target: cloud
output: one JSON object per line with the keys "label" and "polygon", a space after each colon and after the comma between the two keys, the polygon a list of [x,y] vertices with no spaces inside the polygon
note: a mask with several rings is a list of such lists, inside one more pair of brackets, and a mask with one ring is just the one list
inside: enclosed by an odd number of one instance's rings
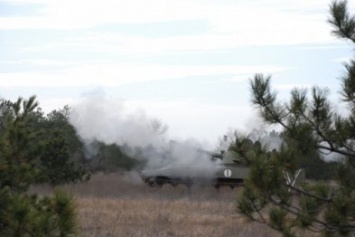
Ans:
{"label": "cloud", "polygon": [[59,60],[47,59],[19,59],[21,60],[16,60],[0,61],[1,65],[2,64],[24,65],[41,66],[64,66],[77,65],[78,63],[63,61]]}
{"label": "cloud", "polygon": [[87,64],[83,65],[61,70],[41,71],[37,71],[4,73],[0,73],[1,88],[12,87],[32,87],[36,86],[41,87],[80,87],[113,86],[119,86],[123,84],[132,83],[183,78],[197,76],[224,75],[228,74],[233,75],[252,73],[260,71],[268,73],[278,72],[288,70],[291,68],[274,65],[258,65],[242,66],[238,65],[226,66],[175,66],[159,64],[125,63],[121,64]]}
{"label": "cloud", "polygon": [[[211,28],[208,34],[191,37],[181,37],[170,39],[159,40],[122,37],[123,45],[141,51],[139,45],[155,47],[159,46],[164,50],[171,49],[174,45],[188,47],[187,50],[204,50],[212,45],[217,45],[211,48],[228,48],[240,45],[264,45],[328,43],[336,42],[329,33],[329,27],[326,22],[327,5],[322,1],[316,1],[312,4],[308,3],[299,3],[299,1],[273,1],[269,3],[265,1],[249,2],[244,1],[233,3],[224,4],[219,1],[190,1],[186,0],[174,1],[154,0],[150,1],[140,0],[130,1],[126,0],[116,1],[112,0],[94,1],[88,1],[78,0],[74,1],[64,0],[43,1],[39,0],[30,3],[38,3],[43,5],[38,16],[32,16],[0,17],[0,29],[88,29],[110,24],[132,24],[153,23],[175,21],[204,20],[210,24]],[[26,1],[8,1],[16,3],[21,3]],[[101,39],[101,48],[105,41]]]}
{"label": "cloud", "polygon": [[323,36],[328,34],[329,29],[325,27],[323,34],[315,35],[312,28],[301,28],[293,29],[291,33],[281,27],[276,27],[279,29],[268,30],[264,27],[258,28],[250,26],[250,28],[241,29],[234,32],[225,33],[219,32],[212,32],[195,35],[153,38],[149,38],[134,36],[130,36],[114,33],[100,33],[77,37],[68,38],[64,41],[41,46],[36,50],[49,50],[47,49],[57,50],[58,48],[71,49],[75,51],[104,52],[114,52],[123,54],[142,55],[201,51],[226,50],[237,48],[243,46],[283,45],[306,44],[316,44],[314,43],[328,44],[334,41],[334,39]]}

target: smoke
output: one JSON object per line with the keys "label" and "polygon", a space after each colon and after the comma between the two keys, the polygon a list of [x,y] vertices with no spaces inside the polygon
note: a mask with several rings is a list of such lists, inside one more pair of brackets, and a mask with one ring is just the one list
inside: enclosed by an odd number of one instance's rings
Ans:
{"label": "smoke", "polygon": [[[320,149],[319,152],[320,155],[323,160],[327,162],[331,162],[335,161],[340,162],[344,160],[344,155],[340,154],[336,152],[330,152],[329,150],[325,149]],[[330,148],[329,144],[326,142],[321,142],[320,145]],[[339,150],[347,152],[348,150],[344,148],[339,148]],[[350,144],[352,143],[348,143],[349,147],[354,147]]]}
{"label": "smoke", "polygon": [[[264,145],[266,145],[267,149],[270,150],[279,150],[283,142],[283,139],[281,138],[279,133],[275,131],[267,132],[266,130],[260,129],[253,129],[253,130],[249,135],[248,137],[254,141],[259,141]],[[334,162],[334,161],[338,162],[343,161],[344,157],[343,155],[336,152],[330,152],[329,149],[318,149],[318,153],[321,159],[326,162]],[[319,145],[330,148],[329,144],[326,142],[320,142],[320,144]],[[347,142],[349,143],[348,147],[354,147],[351,142],[351,141]],[[341,148],[338,150],[347,151],[347,149],[343,148]]]}
{"label": "smoke", "polygon": [[162,143],[166,136],[157,130],[156,120],[148,118],[144,111],[137,111],[130,115],[125,108],[123,101],[118,101],[108,100],[103,91],[96,91],[85,95],[80,102],[73,107],[70,116],[70,123],[77,129],[79,136],[83,138],[87,142],[96,140],[105,143],[110,144],[114,143],[118,145],[129,144],[132,146],[138,146],[142,147],[150,145],[156,146]]}
{"label": "smoke", "polygon": [[87,154],[94,155],[98,152],[94,145],[94,141],[98,141],[107,144],[115,144],[121,147],[122,151],[128,155],[137,159],[144,160],[147,168],[156,168],[165,167],[170,165],[181,166],[192,166],[202,168],[207,171],[211,167],[215,167],[215,163],[211,161],[211,157],[208,153],[203,151],[203,145],[196,140],[174,141],[170,140],[168,134],[168,127],[155,118],[151,118],[142,110],[131,112],[126,108],[124,102],[109,100],[103,91],[97,91],[86,94],[77,104],[73,106],[70,115],[70,122],[76,129],[79,135],[85,143],[87,150]]}
{"label": "smoke", "polygon": [[283,141],[280,135],[280,133],[274,130],[267,129],[265,126],[260,126],[252,129],[251,132],[247,133],[241,131],[230,129],[228,131],[223,137],[219,139],[219,143],[218,150],[222,150],[227,151],[230,146],[238,140],[249,139],[253,142],[259,141],[268,151],[276,150],[280,150],[281,144],[282,146]]}

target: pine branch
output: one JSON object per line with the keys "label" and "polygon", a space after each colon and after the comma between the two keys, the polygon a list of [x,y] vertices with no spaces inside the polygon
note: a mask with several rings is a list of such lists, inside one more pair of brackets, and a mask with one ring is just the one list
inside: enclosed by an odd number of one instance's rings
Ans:
{"label": "pine branch", "polygon": [[328,19],[328,21],[335,29],[331,32],[338,37],[348,39],[355,43],[355,20],[354,16],[350,16],[349,11],[348,13],[347,1],[334,1],[330,4],[330,8],[331,18]]}
{"label": "pine branch", "polygon": [[332,198],[326,198],[313,194],[309,192],[307,192],[302,189],[300,189],[294,186],[287,184],[288,187],[293,190],[299,193],[303,193],[302,194],[316,199],[321,200],[327,203],[331,203],[332,202]]}

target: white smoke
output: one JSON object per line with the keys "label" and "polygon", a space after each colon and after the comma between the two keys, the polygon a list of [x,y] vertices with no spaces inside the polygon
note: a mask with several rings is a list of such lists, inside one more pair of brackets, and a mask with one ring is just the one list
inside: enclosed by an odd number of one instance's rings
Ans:
{"label": "white smoke", "polygon": [[218,150],[222,150],[227,151],[230,146],[231,145],[237,141],[235,140],[242,140],[245,138],[249,139],[253,142],[259,141],[268,151],[276,150],[280,150],[281,144],[282,146],[283,141],[278,132],[272,129],[268,128],[268,129],[264,126],[260,126],[252,129],[251,132],[247,133],[241,131],[230,129],[228,131],[222,138],[220,138]]}
{"label": "white smoke", "polygon": [[171,165],[190,165],[198,167],[203,167],[206,169],[215,165],[208,153],[202,151],[204,146],[194,140],[171,142],[167,132],[167,126],[156,119],[150,118],[144,111],[140,110],[133,112],[128,112],[123,101],[115,101],[108,99],[103,91],[96,91],[87,94],[82,98],[80,102],[73,106],[70,115],[70,123],[76,128],[78,135],[82,138],[90,152],[95,152],[95,148],[91,146],[93,141],[98,141],[107,144],[115,144],[121,147],[123,151],[129,155],[138,159],[144,159],[146,164],[150,168],[156,168]]}
{"label": "white smoke", "polygon": [[[323,160],[327,162],[332,161],[336,161],[340,162],[344,160],[345,156],[336,152],[331,152],[327,149],[320,149],[319,152],[320,155]],[[347,146],[352,148],[352,150],[354,146],[354,142],[349,140]],[[326,142],[321,142],[320,145],[330,148],[329,144]],[[340,151],[349,152],[349,150],[345,148],[338,148]]]}
{"label": "white smoke", "polygon": [[70,122],[77,130],[79,135],[84,139],[90,141],[97,140],[109,144],[115,143],[116,145],[129,144],[132,146],[140,146],[142,147],[150,145],[156,146],[162,143],[165,138],[161,133],[157,132],[152,124],[154,120],[148,118],[146,114],[142,111],[138,111],[130,115],[125,108],[123,101],[116,101],[108,100],[103,91],[96,91],[86,95],[78,104],[74,105],[70,114]]}

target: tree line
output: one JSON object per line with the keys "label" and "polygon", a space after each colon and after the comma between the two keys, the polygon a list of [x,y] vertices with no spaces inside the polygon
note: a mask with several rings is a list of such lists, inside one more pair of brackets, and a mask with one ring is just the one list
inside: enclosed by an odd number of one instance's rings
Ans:
{"label": "tree line", "polygon": [[121,169],[127,170],[133,168],[136,161],[122,152],[120,147],[114,144],[108,145],[98,142],[96,144],[98,151],[94,156],[89,159],[85,156],[85,146],[74,128],[69,122],[70,108],[64,105],[63,109],[55,110],[46,115],[42,112],[35,95],[26,100],[20,98],[14,102],[4,99],[0,99],[0,236],[35,236],[68,236],[76,233],[77,229],[75,218],[75,204],[71,196],[61,191],[55,191],[53,195],[47,196],[29,195],[28,190],[30,186],[36,184],[49,184],[53,186],[57,186],[68,183],[88,181],[91,173],[99,171],[113,171]]}

